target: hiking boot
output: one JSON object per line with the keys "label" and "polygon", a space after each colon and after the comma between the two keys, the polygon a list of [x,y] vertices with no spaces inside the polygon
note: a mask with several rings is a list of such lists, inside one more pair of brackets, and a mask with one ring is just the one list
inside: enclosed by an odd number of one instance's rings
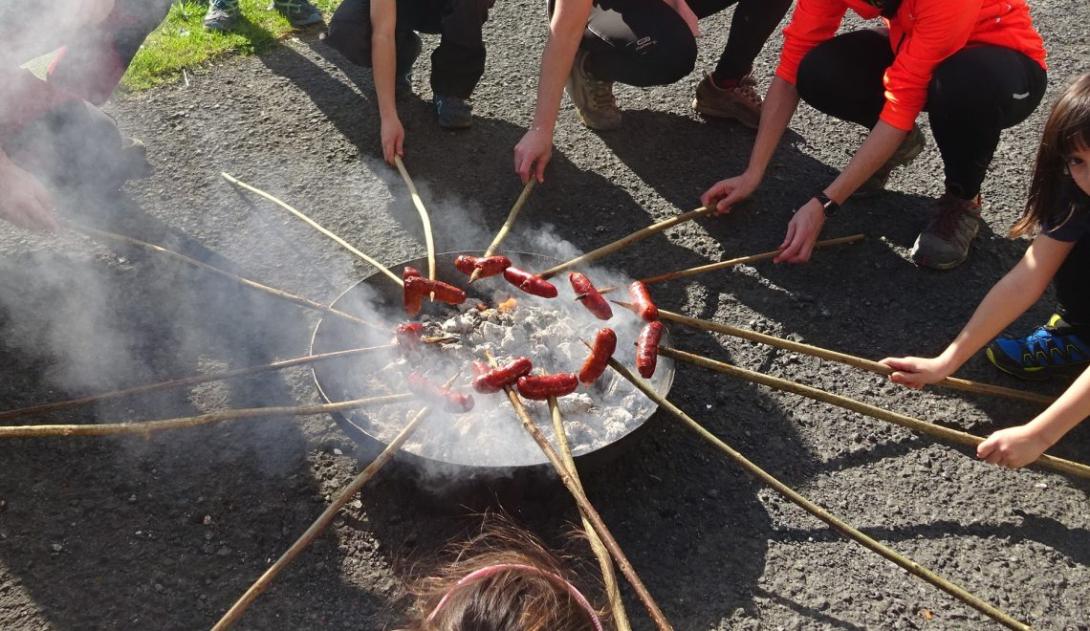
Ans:
{"label": "hiking boot", "polygon": [[922,131],[917,125],[913,126],[899,147],[887,161],[859,187],[855,194],[857,196],[864,196],[876,194],[884,190],[892,171],[896,168],[911,163],[923,150],[926,145],[926,138]]}
{"label": "hiking boot", "polygon": [[439,126],[444,129],[451,130],[465,129],[472,126],[472,106],[467,100],[451,96],[436,95],[434,100]]}
{"label": "hiking boot", "polygon": [[910,253],[913,260],[918,266],[941,270],[951,269],[961,264],[968,256],[971,241],[979,230],[981,218],[981,199],[979,195],[970,200],[964,200],[947,192],[936,201],[937,213],[918,237]]}
{"label": "hiking boot", "polygon": [[411,91],[412,86],[413,66],[422,51],[422,42],[420,37],[415,31],[409,31],[407,35],[400,39],[405,41],[397,41],[395,89],[405,91]]}
{"label": "hiking boot", "polygon": [[210,0],[208,9],[203,19],[203,24],[205,29],[210,31],[223,32],[230,31],[236,26],[240,16],[240,12],[238,0]]}
{"label": "hiking boot", "polygon": [[273,0],[272,4],[269,8],[274,9],[290,21],[292,26],[296,28],[302,28],[322,23],[323,19],[321,12],[307,0]]}
{"label": "hiking boot", "polygon": [[594,79],[585,69],[585,62],[588,52],[580,50],[576,55],[566,87],[568,94],[576,108],[578,115],[586,127],[595,130],[604,131],[617,129],[622,125],[621,113],[617,106],[612,90],[613,82]]}
{"label": "hiking boot", "polygon": [[1037,381],[1046,379],[1057,371],[1073,368],[1080,368],[1090,364],[1090,347],[1072,326],[1068,325],[1059,314],[1054,314],[1046,325],[1037,328],[1028,337],[1018,338],[1007,336],[995,339],[986,349],[986,356],[997,368],[1017,378]]}
{"label": "hiking boot", "polygon": [[755,129],[759,126],[762,102],[761,97],[757,91],[755,81],[749,73],[739,79],[731,81],[716,80],[713,74],[708,73],[697,87],[695,97],[692,105],[695,111],[705,116],[735,120],[747,127]]}

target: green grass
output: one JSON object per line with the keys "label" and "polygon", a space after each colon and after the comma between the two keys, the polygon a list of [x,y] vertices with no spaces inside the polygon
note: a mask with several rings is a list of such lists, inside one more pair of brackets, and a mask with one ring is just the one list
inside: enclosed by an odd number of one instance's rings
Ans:
{"label": "green grass", "polygon": [[[177,79],[185,68],[193,68],[215,57],[227,54],[254,54],[268,49],[292,32],[289,22],[275,11],[269,8],[270,0],[240,0],[242,16],[235,31],[230,33],[207,32],[203,27],[202,19],[207,7],[206,1],[180,0],[174,3],[164,23],[149,36],[131,64],[123,80],[123,86],[130,90],[139,90]],[[322,12],[328,17],[339,0],[311,0]]]}

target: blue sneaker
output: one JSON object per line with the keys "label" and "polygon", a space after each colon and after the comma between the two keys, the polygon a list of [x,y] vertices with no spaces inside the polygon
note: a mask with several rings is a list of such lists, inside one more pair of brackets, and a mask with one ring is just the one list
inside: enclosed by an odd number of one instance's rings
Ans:
{"label": "blue sneaker", "polygon": [[444,129],[451,130],[465,129],[472,126],[472,106],[467,100],[451,96],[435,95],[434,100],[439,126]]}
{"label": "blue sneaker", "polygon": [[1039,327],[1026,338],[1000,337],[989,344],[986,350],[986,356],[999,369],[1018,378],[1030,380],[1043,380],[1060,370],[1083,367],[1090,364],[1090,347],[1060,315],[1054,314],[1046,325]]}

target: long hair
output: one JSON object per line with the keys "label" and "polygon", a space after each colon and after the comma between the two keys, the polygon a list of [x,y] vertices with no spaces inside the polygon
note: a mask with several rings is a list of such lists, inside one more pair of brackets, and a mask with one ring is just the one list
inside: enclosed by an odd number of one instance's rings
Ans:
{"label": "long hair", "polygon": [[[469,541],[450,548],[447,555],[452,559],[431,576],[419,580],[409,589],[415,600],[411,620],[404,631],[594,631],[594,625],[588,611],[578,604],[567,590],[545,575],[554,575],[575,585],[580,582],[570,568],[579,564],[573,559],[562,557],[547,548],[531,534],[492,517],[486,521],[482,532]],[[530,566],[537,571],[506,570],[464,585],[457,582],[472,572],[496,565]],[[602,620],[608,616],[600,606],[594,611]]]}
{"label": "long hair", "polygon": [[1017,237],[1028,233],[1044,225],[1054,226],[1063,223],[1076,212],[1082,212],[1090,202],[1090,198],[1077,187],[1066,168],[1066,159],[1074,152],[1090,148],[1090,74],[1084,74],[1073,82],[1053,106],[1045,126],[1023,215],[1010,231],[1011,236]]}

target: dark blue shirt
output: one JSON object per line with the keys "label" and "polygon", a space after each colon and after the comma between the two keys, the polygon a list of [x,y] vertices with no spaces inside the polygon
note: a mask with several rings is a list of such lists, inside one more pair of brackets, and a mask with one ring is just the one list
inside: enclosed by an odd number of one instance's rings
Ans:
{"label": "dark blue shirt", "polygon": [[1041,233],[1059,241],[1068,242],[1076,242],[1090,234],[1090,196],[1088,196],[1072,183],[1062,197],[1060,207],[1066,209],[1055,217],[1042,223]]}

